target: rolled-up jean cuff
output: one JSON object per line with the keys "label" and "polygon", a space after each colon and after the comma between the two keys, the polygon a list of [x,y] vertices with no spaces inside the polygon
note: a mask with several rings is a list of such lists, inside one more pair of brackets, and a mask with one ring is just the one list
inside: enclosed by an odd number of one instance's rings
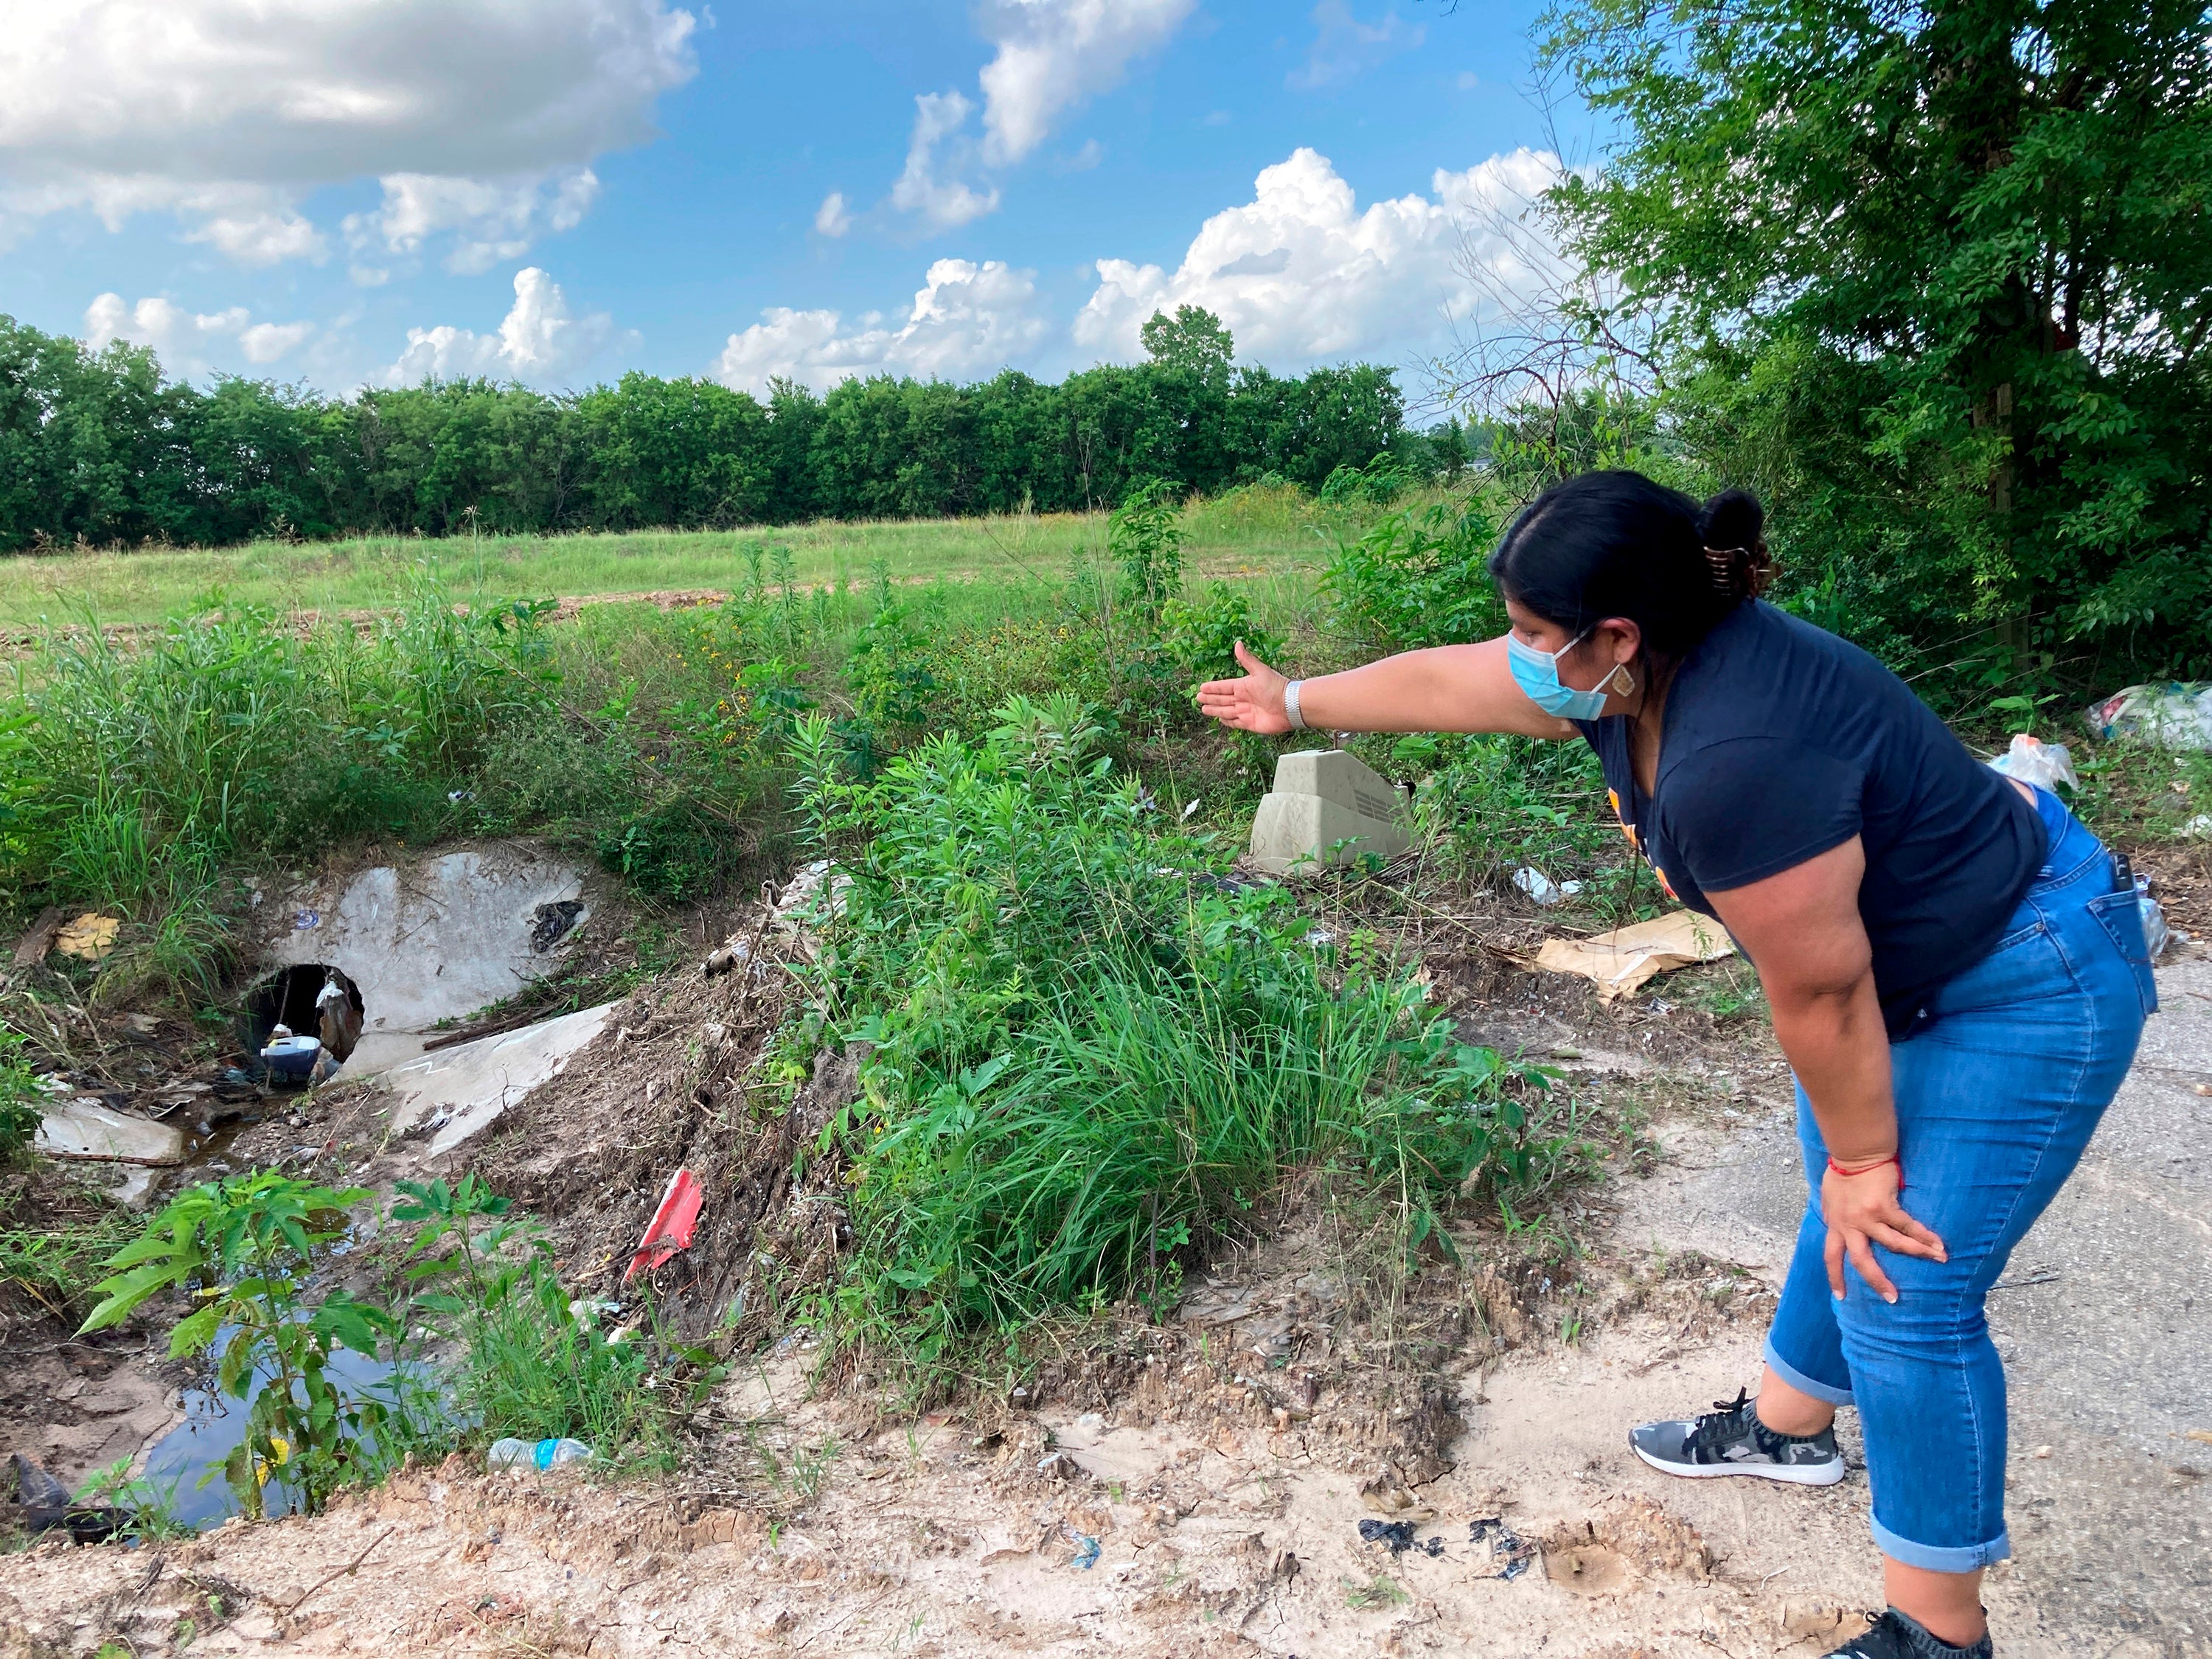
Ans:
{"label": "rolled-up jean cuff", "polygon": [[1936,1572],[1963,1573],[1990,1566],[2011,1556],[2008,1533],[2001,1531],[1996,1539],[1980,1545],[1964,1547],[1939,1547],[1917,1544],[1904,1539],[1884,1527],[1878,1519],[1870,1519],[1874,1540],[1882,1554],[1905,1565]]}
{"label": "rolled-up jean cuff", "polygon": [[1848,1389],[1840,1389],[1812,1378],[1792,1365],[1778,1352],[1770,1333],[1763,1345],[1763,1358],[1790,1386],[1812,1397],[1838,1407],[1853,1404],[1853,1395]]}

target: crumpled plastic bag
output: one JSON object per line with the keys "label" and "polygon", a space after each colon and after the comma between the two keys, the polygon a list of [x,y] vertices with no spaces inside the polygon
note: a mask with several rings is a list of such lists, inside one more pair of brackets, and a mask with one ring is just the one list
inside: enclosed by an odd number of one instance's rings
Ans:
{"label": "crumpled plastic bag", "polygon": [[2170,682],[2130,686],[2088,708],[2084,720],[2091,735],[2103,741],[2118,738],[2132,738],[2171,750],[2212,750],[2212,682]]}
{"label": "crumpled plastic bag", "polygon": [[2073,768],[2068,746],[2062,744],[2045,744],[2028,733],[2014,734],[2007,753],[1988,763],[1992,769],[2005,775],[2047,790],[2062,782],[2077,791],[2081,785]]}

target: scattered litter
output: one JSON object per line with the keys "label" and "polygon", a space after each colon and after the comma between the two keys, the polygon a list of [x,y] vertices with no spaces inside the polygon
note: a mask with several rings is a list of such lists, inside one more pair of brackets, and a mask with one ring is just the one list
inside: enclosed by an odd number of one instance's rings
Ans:
{"label": "scattered litter", "polygon": [[271,1080],[282,1079],[297,1082],[307,1079],[325,1050],[319,1036],[295,1034],[281,1024],[272,1029],[269,1041],[259,1052]]}
{"label": "scattered litter", "polygon": [[1540,907],[1548,907],[1580,893],[1584,884],[1578,881],[1555,883],[1540,871],[1532,866],[1523,866],[1516,872],[1512,878],[1513,885]]}
{"label": "scattered litter", "polygon": [[1326,946],[1334,943],[1337,935],[1328,928],[1316,927],[1304,936],[1304,943],[1310,947],[1318,948]]}
{"label": "scattered litter", "polygon": [[799,911],[828,884],[830,896],[829,910],[831,917],[842,914],[843,896],[851,885],[851,877],[839,871],[833,877],[831,862],[825,860],[811,862],[797,871],[781,893],[774,908],[773,923],[779,931],[798,932]]}
{"label": "scattered litter", "polygon": [[1536,1553],[1535,1545],[1520,1537],[1500,1516],[1490,1516],[1470,1522],[1469,1543],[1480,1546],[1488,1542],[1493,1561],[1500,1564],[1493,1577],[1510,1582],[1520,1577],[1534,1561]]}
{"label": "scattered litter", "polygon": [[1075,1568],[1086,1571],[1095,1568],[1100,1558],[1102,1547],[1099,1538],[1091,1534],[1069,1530],[1067,1534],[1079,1548],[1070,1565]]}
{"label": "scattered litter", "polygon": [[331,970],[314,1001],[318,1018],[318,1033],[322,1047],[330,1053],[335,1064],[349,1058],[358,1045],[362,1029],[362,1012],[345,983]]}
{"label": "scattered litter", "polygon": [[1045,1455],[1037,1463],[1038,1472],[1050,1479],[1065,1481],[1078,1479],[1083,1473],[1082,1467],[1065,1452],[1055,1450]]}
{"label": "scattered litter", "polygon": [[2198,814],[2187,821],[2182,825],[2180,833],[2185,836],[2193,838],[2212,838],[2212,814]]}
{"label": "scattered litter", "polygon": [[1578,975],[1595,982],[1603,1000],[1632,995],[1656,974],[1689,965],[1718,960],[1735,953],[1735,945],[1717,922],[1685,909],[1665,916],[1582,939],[1547,939],[1534,955],[1518,955],[1513,959],[1531,969]]}
{"label": "scattered litter", "polygon": [[696,1176],[686,1167],[675,1171],[624,1274],[624,1284],[640,1272],[657,1269],[678,1252],[690,1247],[704,1195]]}
{"label": "scattered litter", "polygon": [[1432,1536],[1424,1543],[1416,1540],[1414,1522],[1405,1520],[1387,1522],[1370,1517],[1358,1522],[1358,1531],[1363,1542],[1383,1544],[1394,1558],[1410,1551],[1433,1558],[1441,1557],[1444,1540],[1439,1536]]}
{"label": "scattered litter", "polygon": [[2212,750],[2212,682],[2168,682],[2133,685],[2088,708],[2084,720],[2091,734],[2100,739],[2136,738],[2168,750]]}
{"label": "scattered litter", "polygon": [[53,937],[53,946],[64,955],[88,962],[100,961],[112,950],[120,926],[118,919],[86,912],[59,928]]}
{"label": "scattered litter", "polygon": [[11,1455],[9,1461],[14,1477],[15,1501],[33,1528],[58,1524],[70,1502],[68,1487],[32,1458],[20,1451]]}
{"label": "scattered litter", "polygon": [[65,1528],[76,1542],[88,1544],[110,1539],[129,1524],[131,1517],[125,1511],[110,1506],[73,1504],[65,1486],[34,1461],[19,1451],[9,1457],[16,1497],[12,1504],[0,1506],[0,1515],[11,1515],[29,1532]]}
{"label": "scattered litter", "polygon": [[312,908],[301,908],[295,911],[294,921],[295,931],[311,931],[319,927],[321,920],[319,911]]}
{"label": "scattered litter", "polygon": [[708,955],[702,965],[702,975],[709,980],[732,971],[750,959],[750,949],[749,942],[742,939],[732,939]]}
{"label": "scattered litter", "polygon": [[2008,752],[1989,763],[1992,769],[2008,777],[2046,790],[2063,781],[2069,788],[2078,790],[2081,785],[2072,765],[2067,744],[2045,744],[2027,732],[2014,735]]}
{"label": "scattered litter", "polygon": [[587,908],[583,902],[576,898],[539,903],[534,909],[531,940],[533,951],[542,954],[575,927]]}
{"label": "scattered litter", "polygon": [[532,1468],[541,1472],[574,1462],[590,1460],[595,1455],[588,1445],[569,1437],[550,1437],[532,1442],[509,1437],[496,1440],[489,1449],[487,1465],[493,1469]]}

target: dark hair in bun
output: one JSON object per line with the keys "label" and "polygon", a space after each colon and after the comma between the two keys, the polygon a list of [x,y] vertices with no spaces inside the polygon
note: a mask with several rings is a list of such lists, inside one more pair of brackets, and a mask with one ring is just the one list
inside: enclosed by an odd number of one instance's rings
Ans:
{"label": "dark hair in bun", "polygon": [[1749,491],[1729,489],[1704,504],[1631,471],[1579,474],[1547,489],[1516,517],[1488,563],[1505,596],[1577,634],[1609,616],[1635,620],[1652,650],[1672,658],[1685,654],[1737,605],[1763,592],[1771,574],[1763,537],[1764,509]]}

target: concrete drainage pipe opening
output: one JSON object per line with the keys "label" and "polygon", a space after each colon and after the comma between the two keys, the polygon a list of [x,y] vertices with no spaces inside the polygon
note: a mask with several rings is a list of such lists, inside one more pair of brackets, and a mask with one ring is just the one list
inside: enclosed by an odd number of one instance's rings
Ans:
{"label": "concrete drainage pipe opening", "polygon": [[362,994],[355,981],[338,969],[317,962],[277,968],[248,991],[241,1013],[240,1035],[248,1053],[258,1056],[280,1023],[299,1036],[317,1036],[335,1060],[343,1062],[350,1056],[361,1036],[366,1009]]}

